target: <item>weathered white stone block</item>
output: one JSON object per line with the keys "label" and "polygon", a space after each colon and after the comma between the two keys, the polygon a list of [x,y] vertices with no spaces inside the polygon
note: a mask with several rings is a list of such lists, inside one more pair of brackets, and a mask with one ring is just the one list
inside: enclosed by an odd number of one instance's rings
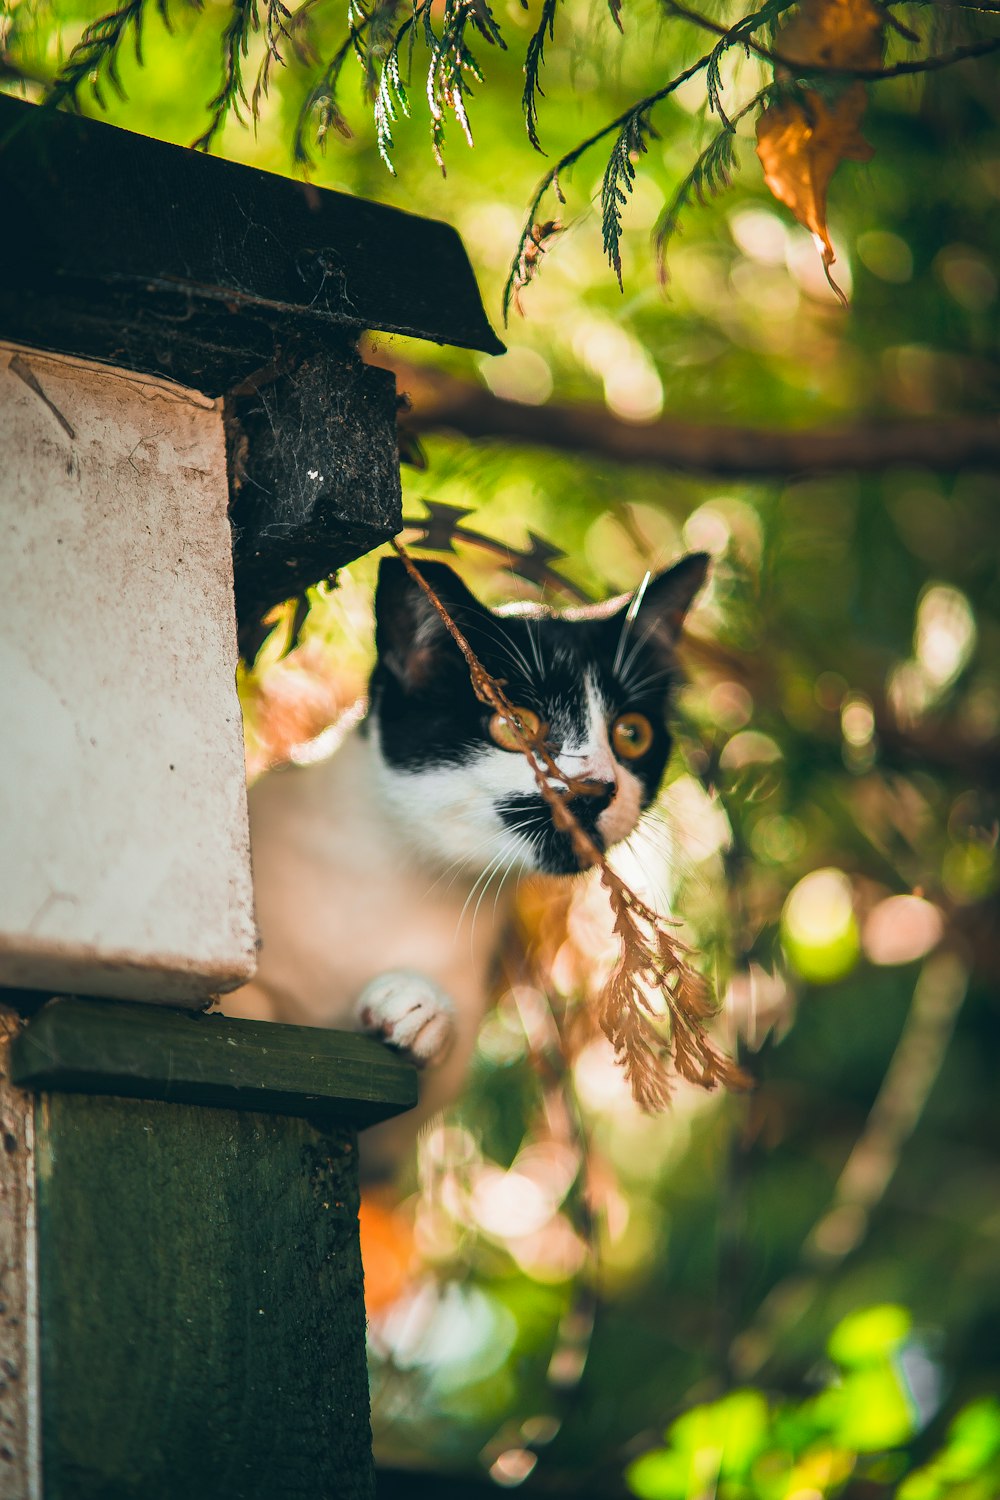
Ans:
{"label": "weathered white stone block", "polygon": [[190,1004],[249,979],[255,954],[241,722],[234,682],[236,647],[222,404],[170,383],[91,363],[0,345],[0,984]]}

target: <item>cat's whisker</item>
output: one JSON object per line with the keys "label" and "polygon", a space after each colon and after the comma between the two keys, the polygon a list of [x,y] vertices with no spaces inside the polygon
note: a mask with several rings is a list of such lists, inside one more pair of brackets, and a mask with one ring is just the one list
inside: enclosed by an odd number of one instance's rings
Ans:
{"label": "cat's whisker", "polygon": [[510,652],[510,659],[518,665],[529,681],[533,680],[534,674],[524,654],[508,631],[503,628],[499,623],[495,622],[498,633],[508,645]]}
{"label": "cat's whisker", "polygon": [[636,618],[651,577],[651,572],[647,571],[641,583],[634,593],[624,618],[618,641],[612,669],[613,675],[617,675],[620,669],[622,658],[631,628]]}
{"label": "cat's whisker", "polygon": [[[501,873],[500,866],[503,862],[502,858],[481,892],[472,918],[470,938],[474,938],[476,923],[480,909],[490,886],[495,878],[499,875],[494,903],[494,912],[505,882],[514,864],[522,855],[516,844]],[[505,848],[504,855],[510,847],[509,843]]]}
{"label": "cat's whisker", "polygon": [[[470,927],[470,948],[474,941],[475,929],[479,911],[490,885],[510,851],[513,849],[513,858],[517,859],[517,845],[522,835],[518,831],[504,845],[496,859],[490,864],[488,877],[482,887],[474,910]],[[468,900],[463,908],[463,917],[468,905]]]}
{"label": "cat's whisker", "polygon": [[[650,836],[650,830],[641,822],[625,842],[629,856],[636,864],[653,905],[660,909],[671,907],[670,895],[666,882],[666,846],[659,846]],[[654,857],[660,867],[651,873],[649,866],[650,856]]]}
{"label": "cat's whisker", "polygon": [[[534,678],[534,673],[525,655],[511,634],[503,626],[495,615],[491,621],[491,630],[480,627],[469,628],[470,637],[480,636],[493,650],[499,646],[512,664],[531,682]],[[497,636],[501,637],[502,641],[497,640]]]}
{"label": "cat's whisker", "polygon": [[[494,857],[487,866],[485,870],[481,872],[468,894],[456,923],[455,933],[456,938],[463,922],[468,907],[483,881],[488,880],[499,861],[499,857]],[[508,848],[505,844],[503,853]],[[470,935],[470,949],[471,947],[471,933]]]}
{"label": "cat's whisker", "polygon": [[660,624],[659,618],[654,615],[653,619],[642,635],[637,638],[633,644],[626,659],[622,665],[621,672],[621,680],[626,680],[642,648],[656,630]]}
{"label": "cat's whisker", "polygon": [[661,809],[657,807],[649,809],[643,816],[643,825],[651,842],[658,842],[668,856],[672,857],[678,844],[678,831],[675,818],[668,815]]}
{"label": "cat's whisker", "polygon": [[[507,884],[507,880],[511,870],[513,870],[514,864],[520,857],[520,851],[515,848],[513,853],[508,860],[496,885],[496,889],[493,893],[493,908],[489,918],[496,922],[496,908]],[[475,914],[472,918],[472,932],[475,932]]]}
{"label": "cat's whisker", "polygon": [[500,643],[494,643],[494,647],[500,651],[502,656],[518,676],[522,677],[525,683],[533,685],[535,680],[533,670],[528,664],[517,658]]}
{"label": "cat's whisker", "polygon": [[682,820],[674,813],[670,813],[658,806],[652,819],[663,842],[665,862],[669,867],[675,891],[691,881],[696,885],[704,884],[705,874],[703,862],[685,847],[684,836],[685,829]]}
{"label": "cat's whisker", "polygon": [[[503,875],[498,883],[493,902],[492,917],[495,922],[499,899],[516,860],[519,856],[516,849],[504,871]],[[529,852],[533,853],[535,848],[537,836],[529,843]]]}
{"label": "cat's whisker", "polygon": [[485,881],[483,888],[483,894],[496,871],[512,847],[516,846],[518,840],[522,837],[523,825],[519,825],[502,845],[500,850],[490,861],[474,883],[465,900],[456,925],[456,932],[461,925],[470,904],[481,884]]}
{"label": "cat's whisker", "polygon": [[427,889],[428,896],[434,893],[445,879],[450,876],[444,890],[450,890],[463,872],[472,873],[468,867],[473,858],[480,850],[494,842],[497,835],[495,830],[491,830],[487,835],[469,850],[450,862]]}
{"label": "cat's whisker", "polygon": [[676,840],[672,831],[668,827],[657,822],[641,823],[628,841],[632,848],[632,839],[637,840],[640,846],[653,854],[667,866],[672,863],[676,846]]}
{"label": "cat's whisker", "polygon": [[654,672],[649,673],[644,677],[637,679],[631,679],[619,676],[619,683],[627,690],[630,695],[637,695],[648,690],[656,683],[662,680],[668,683],[673,678],[674,674],[670,668],[665,668]]}
{"label": "cat's whisker", "polygon": [[[524,620],[528,641],[537,667],[539,683],[544,679],[545,671],[541,655],[540,642],[540,634],[537,620],[532,620],[530,616],[526,616]],[[533,634],[531,627],[533,623],[536,628]]]}

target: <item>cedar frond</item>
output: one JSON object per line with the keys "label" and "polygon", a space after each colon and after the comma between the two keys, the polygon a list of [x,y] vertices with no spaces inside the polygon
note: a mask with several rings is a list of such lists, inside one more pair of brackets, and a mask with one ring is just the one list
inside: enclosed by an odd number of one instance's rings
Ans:
{"label": "cedar frond", "polygon": [[505,284],[502,301],[504,323],[508,322],[511,303],[517,301],[518,294],[525,284],[525,257],[533,240],[540,217],[541,204],[551,189],[561,203],[566,202],[560,186],[560,178],[599,142],[614,132],[620,133],[627,122],[641,115],[647,118],[652,108],[706,68],[711,54],[705,54],[672,78],[662,87],[594,132],[561,157],[539,182],[533,195]]}
{"label": "cedar frond", "polygon": [[722,105],[722,84],[720,68],[722,59],[729,48],[735,45],[742,45],[749,55],[748,41],[760,30],[766,27],[773,27],[778,18],[799,0],[765,0],[765,4],[755,11],[741,18],[719,41],[709,55],[706,70],[706,92],[710,111],[716,113],[725,126],[730,124]]}
{"label": "cedar frond", "polygon": [[259,118],[262,104],[269,94],[272,64],[285,65],[285,56],[281,49],[286,42],[298,61],[304,65],[317,63],[309,41],[307,26],[309,15],[318,0],[306,0],[293,12],[288,10],[282,0],[266,0],[265,47],[251,100],[251,110],[255,125]]}
{"label": "cedar frond", "polygon": [[734,122],[727,121],[723,128],[706,147],[677,189],[672,199],[660,217],[653,231],[653,242],[656,255],[659,278],[662,284],[667,280],[667,253],[670,242],[678,229],[681,213],[693,197],[702,205],[729,187],[739,166],[736,150],[736,135]]}
{"label": "cedar frond", "polygon": [[250,103],[245,90],[242,71],[243,62],[248,54],[251,35],[260,30],[260,19],[257,0],[230,0],[230,12],[222,37],[223,75],[218,91],[208,105],[211,115],[207,128],[192,144],[193,149],[208,151],[214,138],[231,112],[240,123],[245,123],[240,112],[241,102],[249,111]]}
{"label": "cedar frond", "polygon": [[623,285],[620,246],[622,227],[622,209],[632,191],[636,174],[635,162],[639,156],[647,151],[647,137],[656,137],[656,132],[650,122],[647,109],[642,105],[625,117],[611,151],[602,182],[601,196],[603,245],[610,264],[616,274],[621,289]]}
{"label": "cedar frond", "polygon": [[[733,1089],[747,1088],[751,1080],[711,1042],[704,1025],[715,1011],[704,979],[689,963],[688,951],[671,930],[671,925],[626,884],[573,815],[569,802],[574,795],[587,795],[587,786],[562,772],[545,747],[528,741],[521,731],[516,711],[497,682],[483,667],[466,639],[401,542],[391,543],[412,578],[420,586],[463,654],[477,698],[505,718],[507,728],[528,763],[557,828],[568,836],[582,867],[596,866],[610,902],[621,947],[619,959],[598,1001],[598,1020],[630,1082],[636,1103],[649,1112],[665,1108],[671,1097],[671,1067],[687,1080],[709,1090],[720,1084]],[[659,991],[665,1004],[670,1028],[663,1034],[649,999],[650,990]],[[566,795],[554,792],[546,776],[554,774],[567,789]]]}
{"label": "cedar frond", "polygon": [[[512,302],[521,313],[520,294],[540,270],[541,256],[547,247],[543,242],[545,226],[536,219],[540,205],[550,188],[554,189],[560,202],[565,202],[558,180],[558,171],[565,163],[565,158],[544,177],[535,192],[509,271],[502,298],[502,315],[506,327]],[[547,221],[548,225],[555,225],[557,221]]]}
{"label": "cedar frond", "polygon": [[554,22],[558,0],[543,0],[542,12],[538,27],[529,41],[524,63],[525,81],[522,97],[522,104],[528,137],[533,147],[542,153],[538,130],[538,110],[537,99],[544,94],[540,81],[541,69],[544,63],[544,49],[547,34],[550,41],[554,36]]}
{"label": "cedar frond", "polygon": [[382,61],[374,103],[377,145],[380,157],[390,172],[396,175],[390,154],[393,144],[391,128],[400,115],[409,116],[409,103],[399,58],[400,48],[404,40],[409,40],[411,56],[414,37],[413,23],[415,18],[409,17],[390,39]]}
{"label": "cedar frond", "polygon": [[335,129],[345,138],[350,139],[353,133],[337,101],[337,89],[344,64],[355,47],[357,28],[352,26],[347,36],[312,85],[303,102],[298,114],[293,134],[293,155],[296,162],[303,167],[310,167],[312,160],[306,137],[311,130],[314,145],[322,149],[330,129]]}
{"label": "cedar frond", "polygon": [[[369,12],[364,9],[364,0],[351,0],[349,15],[352,30],[303,107],[299,125],[296,151],[300,160],[305,159],[304,124],[310,113],[320,110],[320,130],[323,134],[324,113],[339,129],[347,126],[335,102],[336,85],[346,56],[352,48],[365,70],[365,91],[373,104],[378,152],[389,171],[395,173],[391,157],[394,122],[410,113],[409,77],[415,43],[422,39],[429,55],[425,84],[435,159],[444,172],[443,148],[447,113],[453,113],[471,147],[472,143],[466,100],[471,91],[468,79],[482,80],[481,70],[465,39],[469,28],[503,50],[506,46],[488,0],[444,0],[440,36],[435,29],[431,0],[415,0],[411,12],[397,28],[395,20],[402,0],[376,0]],[[400,60],[404,43],[407,49],[406,65]]]}
{"label": "cedar frond", "polygon": [[513,301],[519,313],[523,313],[520,301],[520,292],[528,286],[540,270],[542,258],[547,252],[554,240],[563,230],[563,224],[557,220],[550,220],[543,223],[531,225],[530,237],[520,255],[517,275],[514,282]]}
{"label": "cedar frond", "polygon": [[145,0],[125,0],[122,5],[91,23],[86,29],[46,91],[45,103],[56,106],[67,102],[75,106],[80,88],[87,82],[98,105],[103,109],[105,104],[102,82],[103,74],[121,99],[125,97],[118,71],[120,48],[128,32],[132,30],[135,55],[138,62],[142,63],[142,25]]}
{"label": "cedar frond", "polygon": [[391,53],[398,49],[407,32],[411,31],[416,11],[408,17],[401,26],[397,26],[398,13],[405,0],[374,0],[369,11],[364,0],[349,0],[348,8],[349,34],[354,53],[363,71],[363,95],[374,107],[377,103],[384,66]]}
{"label": "cedar frond", "polygon": [[507,50],[500,29],[487,0],[445,0],[441,16],[441,35],[437,35],[433,28],[430,0],[423,0],[421,11],[424,22],[424,39],[430,54],[426,79],[426,94],[431,120],[432,147],[435,158],[444,175],[446,169],[443,154],[446,115],[450,109],[470,146],[474,145],[466,101],[471,94],[468,78],[481,82],[484,76],[466,41],[466,29],[468,25],[489,43]]}

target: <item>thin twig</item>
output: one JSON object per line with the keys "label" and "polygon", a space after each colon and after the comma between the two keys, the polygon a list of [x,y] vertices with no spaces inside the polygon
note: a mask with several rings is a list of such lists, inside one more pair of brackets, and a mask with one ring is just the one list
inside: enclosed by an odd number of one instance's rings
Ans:
{"label": "thin twig", "polygon": [[[807,62],[789,57],[756,41],[750,34],[735,40],[772,65],[787,69],[798,77],[807,78],[817,76],[858,80],[877,81],[903,75],[939,70],[965,60],[990,54],[1000,48],[1000,38],[987,39],[957,47],[950,53],[896,63],[886,67],[858,67]],[[668,10],[723,39],[729,39],[731,31],[676,0],[662,0]],[[906,32],[908,39],[917,40],[914,33]]]}

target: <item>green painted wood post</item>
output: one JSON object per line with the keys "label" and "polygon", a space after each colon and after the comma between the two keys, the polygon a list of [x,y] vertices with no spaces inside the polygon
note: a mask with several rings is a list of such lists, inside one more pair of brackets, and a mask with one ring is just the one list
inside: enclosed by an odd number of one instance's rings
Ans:
{"label": "green painted wood post", "polygon": [[10,1047],[9,1078],[34,1094],[34,1155],[42,1500],[368,1500],[374,1493],[364,1335],[363,1281],[358,1232],[357,1127],[410,1108],[416,1096],[414,1071],[378,1043],[358,1036],[108,1002],[61,999],[50,1002],[16,1035]]}

